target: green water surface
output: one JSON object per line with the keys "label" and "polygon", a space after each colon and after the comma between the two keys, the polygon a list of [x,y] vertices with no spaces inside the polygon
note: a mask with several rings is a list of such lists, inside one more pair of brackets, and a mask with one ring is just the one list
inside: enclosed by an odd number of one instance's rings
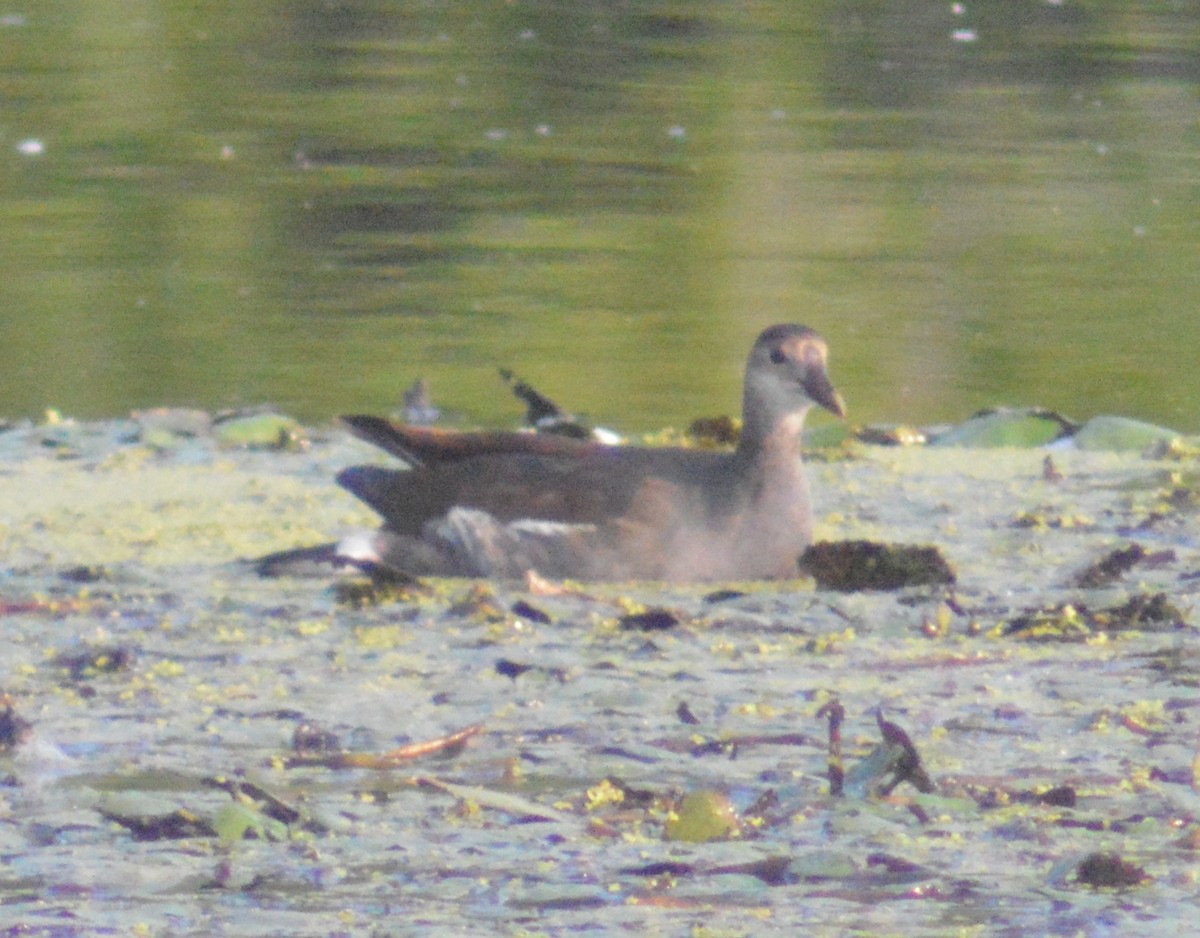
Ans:
{"label": "green water surface", "polygon": [[1052,406],[1079,418],[1110,411],[1195,431],[1200,388],[1195,380],[1200,129],[1196,122],[1200,16],[1191,4],[1153,2],[803,3],[456,3],[368,2],[235,6],[47,0],[3,17],[5,113],[0,123],[0,413],[22,417],[52,406],[80,416],[119,416],[132,407],[184,403],[210,408],[269,400],[305,419],[391,408],[416,375],[429,377],[437,400],[472,423],[511,423],[517,412],[494,378],[497,364],[513,367],[569,406],[631,431],[736,409],[741,362],[756,332],[775,321],[806,321],[831,339],[834,375],[858,420],[958,421],[978,407],[1000,403]]}

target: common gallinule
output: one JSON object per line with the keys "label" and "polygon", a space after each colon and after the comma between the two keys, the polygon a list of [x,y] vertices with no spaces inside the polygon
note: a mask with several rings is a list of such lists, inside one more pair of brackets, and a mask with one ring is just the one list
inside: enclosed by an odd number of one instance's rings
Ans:
{"label": "common gallinule", "polygon": [[784,578],[797,574],[797,559],[812,538],[812,507],[799,449],[804,418],[814,403],[842,417],[844,404],[827,376],[825,343],[811,328],[783,323],[766,329],[754,343],[745,370],[741,440],[733,452],[607,445],[556,436],[514,432],[468,433],[400,425],[368,415],[341,418],[354,434],[401,458],[410,469],[357,466],[339,473],[338,482],[377,511],[385,522],[356,560],[412,575],[518,578],[533,569],[544,576],[599,580],[654,580],[697,581]]}

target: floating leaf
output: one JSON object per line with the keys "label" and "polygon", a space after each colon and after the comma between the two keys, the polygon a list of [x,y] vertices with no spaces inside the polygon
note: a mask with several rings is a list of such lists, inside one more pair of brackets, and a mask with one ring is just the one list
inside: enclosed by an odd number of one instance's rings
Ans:
{"label": "floating leaf", "polygon": [[208,820],[167,799],[147,795],[141,792],[121,792],[105,794],[95,808],[101,815],[129,830],[136,841],[155,841],[215,836],[216,831]]}
{"label": "floating leaf", "polygon": [[726,794],[710,790],[700,790],[688,794],[680,803],[677,809],[669,816],[665,826],[664,837],[668,840],[699,843],[726,839],[737,834],[741,828],[735,808]]}
{"label": "floating leaf", "polygon": [[1141,452],[1156,444],[1180,439],[1181,434],[1174,430],[1124,417],[1112,416],[1096,416],[1086,423],[1072,436],[1075,447],[1084,450],[1127,451]]}
{"label": "floating leaf", "polygon": [[506,813],[519,820],[528,822],[578,823],[578,819],[574,816],[517,795],[495,791],[476,786],[461,785],[430,777],[421,777],[416,780],[420,787],[438,790],[465,802]]}
{"label": "floating leaf", "polygon": [[223,805],[215,812],[211,823],[218,836],[223,840],[231,842],[246,839],[261,839],[275,841],[287,840],[288,834],[287,826],[276,820],[265,815],[254,805],[239,801]]}
{"label": "floating leaf", "polygon": [[211,430],[213,421],[210,413],[197,409],[160,407],[131,413],[131,418],[140,428],[143,443],[150,443],[152,438],[172,442],[177,437],[197,437],[206,436]]}
{"label": "floating leaf", "polygon": [[262,413],[225,420],[218,424],[214,436],[221,445],[232,447],[275,450],[299,448],[304,444],[300,424],[293,418],[273,413]]}
{"label": "floating leaf", "polygon": [[1071,433],[1077,425],[1060,415],[1040,409],[1025,410],[999,410],[983,412],[932,440],[930,446],[994,447],[1023,447],[1032,448],[1042,446]]}
{"label": "floating leaf", "polygon": [[[823,850],[818,852],[803,853],[789,859],[783,870],[772,871],[771,867],[765,864],[755,873],[771,884],[783,884],[793,882],[820,882],[832,880],[848,880],[859,872],[853,860],[849,855],[831,850]],[[768,878],[773,871],[776,878]]]}

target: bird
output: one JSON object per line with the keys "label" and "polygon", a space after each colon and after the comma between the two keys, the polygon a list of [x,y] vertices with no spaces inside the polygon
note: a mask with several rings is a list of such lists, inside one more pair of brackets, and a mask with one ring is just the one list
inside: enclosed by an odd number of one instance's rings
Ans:
{"label": "bird", "polygon": [[677,447],[641,447],[514,431],[468,432],[407,425],[368,415],[345,415],[339,420],[353,434],[400,458],[407,469],[362,464],[339,472],[336,482],[376,511],[384,521],[377,531],[328,545],[272,554],[257,561],[260,574],[287,572],[290,565],[314,560],[410,577],[443,575],[516,580],[534,572],[543,577],[589,581],[656,581],[689,582],[767,580],[797,577],[799,556],[812,541],[813,517],[809,488],[799,452],[805,417],[815,404],[842,418],[846,409],[827,372],[827,344],[814,330],[798,324],[779,324],[765,329],[754,343],[745,366],[741,432],[735,450],[723,452]]}

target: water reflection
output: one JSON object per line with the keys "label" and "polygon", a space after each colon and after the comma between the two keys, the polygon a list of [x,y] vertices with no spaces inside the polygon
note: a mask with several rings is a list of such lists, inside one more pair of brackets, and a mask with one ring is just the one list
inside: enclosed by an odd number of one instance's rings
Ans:
{"label": "water reflection", "polygon": [[391,410],[417,375],[429,379],[437,402],[481,423],[511,422],[519,412],[495,379],[495,365],[510,365],[572,407],[623,428],[650,428],[736,407],[739,368],[752,337],[771,321],[806,321],[830,337],[834,371],[857,419],[951,421],[990,403],[1039,403],[1082,417],[1110,410],[1194,429],[1200,387],[1186,380],[1200,328],[1195,312],[1196,12],[1159,5],[850,3],[822,7],[777,1],[747,11],[720,4],[301,4],[250,11],[198,11],[184,4],[53,6],[0,25],[13,52],[0,193],[3,262],[5,413],[34,413],[49,404],[80,415],[109,415],[156,402],[218,406],[270,399],[310,420],[346,410]]}

